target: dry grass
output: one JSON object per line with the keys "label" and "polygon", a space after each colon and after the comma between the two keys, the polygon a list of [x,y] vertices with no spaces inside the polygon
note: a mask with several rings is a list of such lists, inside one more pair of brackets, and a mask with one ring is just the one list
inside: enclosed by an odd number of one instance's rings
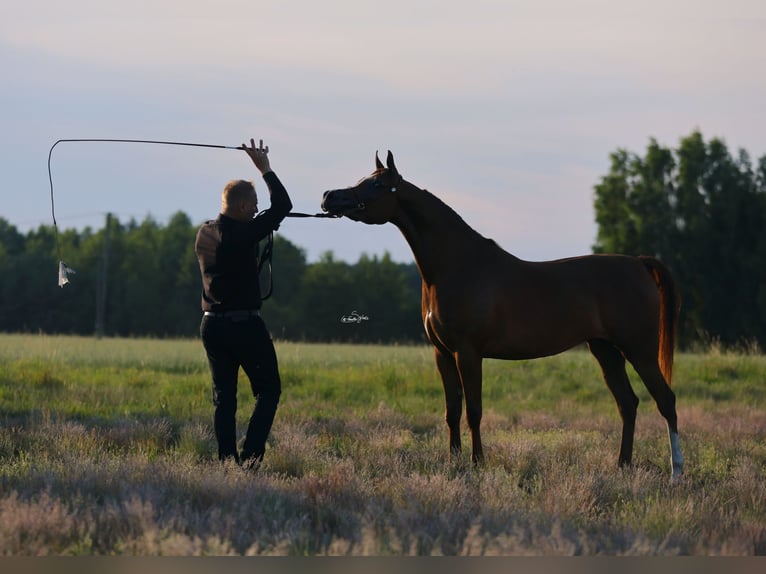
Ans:
{"label": "dry grass", "polygon": [[[336,418],[320,423],[296,419],[281,420],[263,469],[255,476],[211,462],[212,438],[196,425],[180,428],[181,441],[170,436],[169,425],[159,422],[107,431],[69,422],[37,421],[24,428],[3,428],[2,493],[0,500],[0,548],[5,555],[127,554],[132,555],[347,555],[548,555],[763,554],[766,550],[766,487],[763,479],[765,414],[753,411],[738,413],[739,424],[727,426],[727,447],[716,446],[711,431],[686,439],[689,474],[681,484],[670,486],[662,460],[666,449],[660,428],[639,433],[641,448],[635,468],[619,471],[614,466],[614,426],[598,423],[588,430],[551,429],[548,421],[523,427],[495,420],[487,435],[488,465],[474,470],[466,459],[450,463],[445,455],[441,425],[435,420],[433,430],[416,436],[403,419],[379,409],[367,420]],[[711,430],[720,417],[694,412],[695,425]],[[208,453],[198,454],[187,446],[204,444]]]}
{"label": "dry grass", "polygon": [[[88,415],[82,407],[54,401],[62,392],[56,385],[33,389],[42,405],[23,414],[5,404],[0,435],[0,552],[4,555],[355,555],[360,556],[461,555],[756,555],[766,553],[766,425],[761,358],[680,357],[677,389],[687,472],[681,483],[670,485],[666,429],[655,409],[642,397],[633,469],[616,469],[619,420],[606,390],[591,402],[588,382],[572,401],[540,403],[517,411],[498,396],[485,405],[484,438],[488,464],[476,470],[465,452],[461,460],[449,460],[440,389],[432,396],[433,380],[405,382],[406,373],[423,373],[420,349],[398,367],[378,357],[365,365],[357,350],[354,368],[368,372],[344,378],[343,357],[313,364],[315,378],[303,371],[313,359],[296,346],[284,353],[285,392],[263,468],[255,475],[215,462],[208,403],[190,411],[179,404],[189,396],[162,391],[169,404],[144,416],[113,414]],[[583,355],[549,359],[552,367],[521,365],[522,377],[538,380],[539,397],[551,393],[545,380],[571,370],[591,376],[590,358]],[[710,400],[703,379],[748,373],[734,398]],[[2,368],[41,380],[34,368],[7,361]],[[193,386],[207,384],[204,374],[186,376]],[[73,394],[79,387],[68,375],[61,384]],[[0,387],[25,383],[4,375]],[[92,365],[79,373],[84,382]],[[381,383],[370,389],[376,372]],[[411,385],[427,388],[422,396]],[[183,384],[174,378],[161,385]],[[685,396],[684,389],[704,389]]]}

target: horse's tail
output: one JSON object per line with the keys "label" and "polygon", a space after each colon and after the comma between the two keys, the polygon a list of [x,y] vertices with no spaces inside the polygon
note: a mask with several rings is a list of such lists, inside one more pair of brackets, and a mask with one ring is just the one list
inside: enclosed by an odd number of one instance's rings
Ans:
{"label": "horse's tail", "polygon": [[681,299],[674,279],[667,267],[655,257],[641,256],[639,258],[651,274],[660,291],[660,306],[659,311],[660,315],[658,360],[661,371],[668,385],[671,385],[674,351],[677,332],[679,314],[681,303]]}

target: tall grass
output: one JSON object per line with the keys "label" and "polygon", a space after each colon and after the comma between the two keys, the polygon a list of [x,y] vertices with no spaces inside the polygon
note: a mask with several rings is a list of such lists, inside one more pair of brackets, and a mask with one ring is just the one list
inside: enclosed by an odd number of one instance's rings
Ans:
{"label": "tall grass", "polygon": [[[517,362],[485,361],[483,435],[488,463],[480,469],[470,465],[468,448],[461,458],[449,460],[442,390],[429,347],[278,344],[284,391],[263,466],[255,475],[217,463],[211,427],[210,381],[200,342],[0,335],[0,553],[7,555],[134,555],[574,555],[750,555],[766,553],[766,358],[752,354],[716,352],[678,355],[674,379],[687,472],[680,484],[669,484],[669,450],[664,422],[637,376],[631,375],[640,405],[633,468],[617,469],[620,418],[592,357],[576,350],[545,360]],[[243,430],[253,402],[243,375],[239,399],[239,424]]]}

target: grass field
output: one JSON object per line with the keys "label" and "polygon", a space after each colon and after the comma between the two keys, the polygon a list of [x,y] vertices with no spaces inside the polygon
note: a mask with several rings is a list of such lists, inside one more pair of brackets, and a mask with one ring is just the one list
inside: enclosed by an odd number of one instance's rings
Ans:
{"label": "grass field", "polygon": [[[487,462],[478,470],[471,465],[467,448],[461,460],[449,460],[442,388],[429,347],[277,344],[284,389],[263,467],[255,475],[215,462],[209,375],[199,340],[180,341],[0,335],[0,555],[219,555],[527,555],[743,555],[766,554],[766,356],[713,351],[677,356],[674,378],[686,472],[682,482],[671,486],[666,424],[635,374],[630,375],[640,400],[633,468],[620,470],[615,465],[621,427],[617,409],[602,380],[595,360],[583,349],[536,361],[511,362],[485,361],[483,437]],[[242,432],[253,403],[244,375],[240,379],[239,420]],[[465,427],[464,445],[471,444]]]}

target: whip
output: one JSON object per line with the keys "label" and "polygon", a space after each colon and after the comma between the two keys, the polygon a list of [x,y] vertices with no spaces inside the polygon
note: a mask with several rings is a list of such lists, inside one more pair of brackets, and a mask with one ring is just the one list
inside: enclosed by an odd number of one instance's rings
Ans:
{"label": "whip", "polygon": [[[47,164],[50,189],[51,208],[57,257],[59,261],[58,268],[58,284],[60,288],[69,283],[69,276],[76,272],[64,262],[61,256],[55,212],[54,190],[51,166],[51,161],[53,150],[59,143],[72,142],[127,143],[165,145],[237,150],[243,152],[242,146],[231,146],[215,144],[172,141],[156,140],[126,139],[96,138],[70,138],[57,140],[51,147],[49,151]],[[273,233],[270,232],[259,271],[264,263],[268,263],[270,270],[273,251]],[[294,212],[289,212],[286,217],[303,217],[334,218],[339,216],[323,213],[317,213],[313,214]],[[262,299],[267,299],[271,295],[272,287],[271,282],[267,293]]]}

